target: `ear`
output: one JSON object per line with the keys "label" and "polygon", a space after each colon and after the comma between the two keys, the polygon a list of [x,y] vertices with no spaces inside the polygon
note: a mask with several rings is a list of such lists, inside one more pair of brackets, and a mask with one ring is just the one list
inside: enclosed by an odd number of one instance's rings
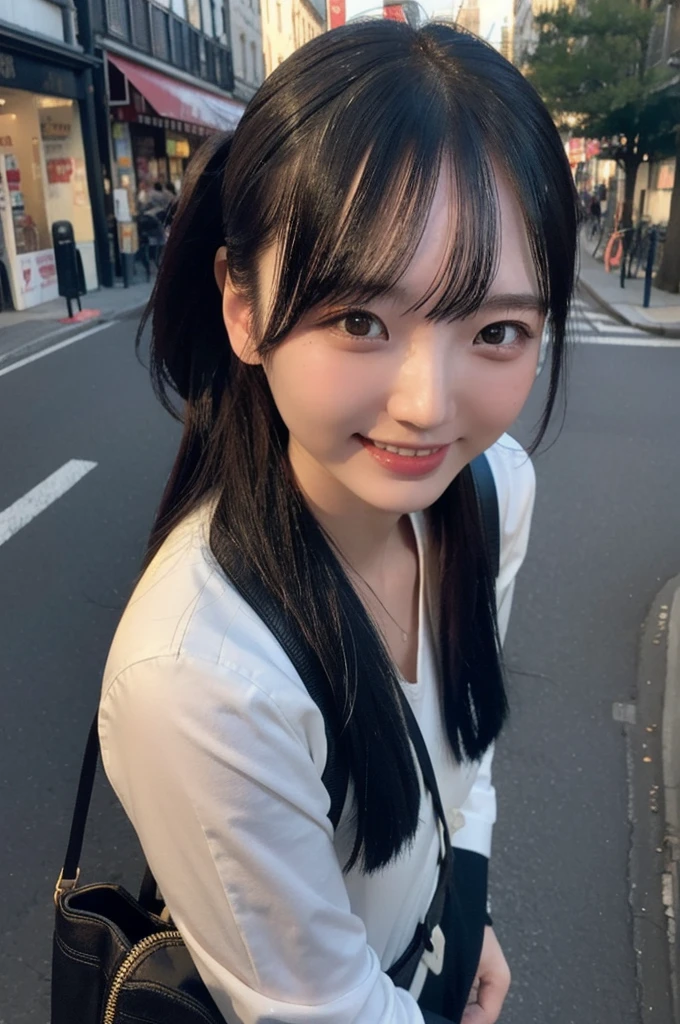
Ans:
{"label": "ear", "polygon": [[251,330],[252,312],[249,304],[241,293],[234,286],[228,271],[226,248],[221,246],[216,253],[214,263],[214,273],[217,285],[222,294],[222,313],[231,347],[237,357],[249,365],[259,365],[261,360],[254,346]]}

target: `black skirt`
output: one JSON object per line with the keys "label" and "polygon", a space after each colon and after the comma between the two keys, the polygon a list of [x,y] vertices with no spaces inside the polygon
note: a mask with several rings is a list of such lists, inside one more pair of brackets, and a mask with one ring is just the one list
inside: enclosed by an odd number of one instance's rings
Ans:
{"label": "black skirt", "polygon": [[459,1024],[467,1002],[478,969],[487,918],[486,909],[488,859],[479,854],[455,850],[451,883],[444,909],[441,926],[446,939],[443,970],[439,975],[429,974],[418,1002],[428,1024]]}

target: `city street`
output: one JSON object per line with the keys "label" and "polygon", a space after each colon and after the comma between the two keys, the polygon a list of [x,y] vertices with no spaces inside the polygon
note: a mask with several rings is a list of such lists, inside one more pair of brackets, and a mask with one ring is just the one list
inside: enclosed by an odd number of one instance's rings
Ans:
{"label": "city street", "polygon": [[[538,496],[530,554],[519,582],[507,650],[513,715],[495,760],[500,809],[492,865],[493,917],[514,976],[502,1024],[641,1024],[640,978],[634,928],[637,909],[630,866],[631,845],[642,832],[654,858],[652,825],[632,821],[633,788],[644,784],[631,760],[625,728],[613,715],[614,704],[636,704],[641,629],[657,592],[680,571],[680,343],[665,342],[617,324],[580,302],[573,327],[582,340],[573,353],[566,420],[537,458]],[[0,1024],[49,1024],[52,893],[61,866],[82,751],[96,703],[107,648],[140,564],[149,527],[179,438],[179,429],[159,407],[133,349],[135,319],[103,324],[78,342],[20,365],[0,367],[0,666],[3,700],[0,734],[1,879]],[[95,795],[80,880],[122,881],[134,890],[141,862],[133,836],[103,779]],[[53,475],[50,501],[7,538],[3,533],[1,514]],[[547,381],[543,374],[515,432],[525,444],[531,436]],[[666,980],[653,994],[657,1024],[671,1022]],[[664,936],[642,952],[666,979]],[[643,913],[659,914],[660,881]]]}

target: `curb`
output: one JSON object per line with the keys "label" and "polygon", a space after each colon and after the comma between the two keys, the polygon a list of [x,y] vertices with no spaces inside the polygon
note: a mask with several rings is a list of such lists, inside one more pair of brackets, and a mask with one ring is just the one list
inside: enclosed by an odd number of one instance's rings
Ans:
{"label": "curb", "polygon": [[680,917],[680,575],[670,583],[675,588],[669,612],[666,651],[666,672],[662,728],[662,746],[664,801],[666,825],[665,846],[666,871],[664,879],[664,901],[667,919],[667,929],[670,951],[670,968],[675,1022],[680,1022],[680,961],[677,930]]}
{"label": "curb", "polygon": [[624,727],[629,791],[629,902],[632,923],[640,1018],[642,1024],[680,1024],[680,967],[676,937],[676,923],[680,909],[678,877],[680,873],[680,623],[680,579],[679,575],[667,582],[654,599],[642,628],[635,703],[621,708],[629,711]]}
{"label": "curb", "polygon": [[[674,339],[680,338],[680,328],[668,328],[661,326],[653,326],[648,323],[644,323],[627,319],[605,300],[601,296],[596,289],[582,278],[578,278],[578,283],[599,306],[613,318],[621,323],[643,331],[653,336],[659,336]],[[680,306],[679,308],[679,319],[680,317]]]}
{"label": "curb", "polygon": [[54,343],[67,340],[76,336],[82,331],[88,330],[92,326],[113,321],[129,319],[140,315],[146,306],[148,299],[143,302],[120,310],[108,311],[81,324],[65,325],[50,331],[37,338],[25,342],[16,348],[4,353],[0,354],[0,368],[4,369],[12,364],[48,348]]}

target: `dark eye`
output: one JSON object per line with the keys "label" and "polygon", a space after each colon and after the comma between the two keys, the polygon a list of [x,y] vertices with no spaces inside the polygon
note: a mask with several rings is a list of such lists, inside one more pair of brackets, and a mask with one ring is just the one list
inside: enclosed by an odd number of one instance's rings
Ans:
{"label": "dark eye", "polygon": [[377,317],[362,311],[353,311],[343,316],[338,322],[345,332],[353,337],[366,338],[378,338],[384,336],[386,332],[384,327]]}
{"label": "dark eye", "polygon": [[521,332],[519,328],[513,324],[500,322],[489,325],[480,331],[479,337],[484,344],[500,347],[504,345],[510,345],[517,342],[521,336]]}

